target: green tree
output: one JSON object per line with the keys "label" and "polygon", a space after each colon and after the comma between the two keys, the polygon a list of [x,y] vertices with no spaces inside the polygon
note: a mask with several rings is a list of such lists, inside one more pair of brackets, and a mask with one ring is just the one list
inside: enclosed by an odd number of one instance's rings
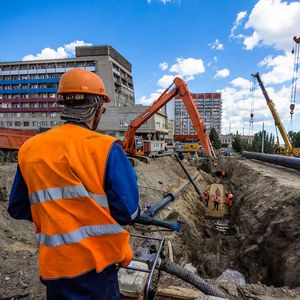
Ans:
{"label": "green tree", "polygon": [[295,147],[297,148],[300,147],[300,131],[298,132],[296,132],[290,131],[288,134],[294,148]]}
{"label": "green tree", "polygon": [[234,136],[232,142],[232,147],[236,152],[241,153],[243,151],[242,144],[242,140],[240,136],[240,134],[239,136],[238,134]]}
{"label": "green tree", "polygon": [[236,152],[241,153],[246,150],[247,151],[251,151],[251,144],[249,144],[248,140],[244,139],[238,134],[237,134],[233,137],[232,146],[232,147]]}
{"label": "green tree", "polygon": [[211,128],[209,136],[210,139],[214,148],[216,149],[220,149],[221,147],[221,142],[219,137],[215,129],[213,128]]}
{"label": "green tree", "polygon": [[[272,133],[267,133],[264,129],[264,153],[269,153],[273,154],[274,152],[274,145],[275,147],[274,137]],[[262,136],[263,132],[261,130],[260,132],[255,134],[254,137],[252,144],[251,150],[255,152],[261,152],[262,146]]]}

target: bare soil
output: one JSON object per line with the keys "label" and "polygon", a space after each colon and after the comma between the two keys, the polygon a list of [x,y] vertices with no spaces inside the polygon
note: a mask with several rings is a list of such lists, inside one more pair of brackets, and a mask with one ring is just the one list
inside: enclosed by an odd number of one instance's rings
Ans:
{"label": "bare soil", "polygon": [[[217,168],[228,170],[229,177],[222,181],[195,167],[184,161],[185,165],[201,191],[210,188],[214,190],[213,184],[220,184],[224,190],[232,188],[236,201],[230,214],[224,209],[222,215],[206,215],[206,210],[202,202],[203,197],[198,195],[188,181],[184,173],[174,158],[164,157],[153,160],[148,164],[138,161],[135,169],[138,179],[141,207],[155,204],[167,194],[181,191],[173,202],[155,216],[156,219],[171,221],[183,220],[183,226],[180,233],[151,231],[150,235],[163,236],[171,242],[175,261],[182,265],[193,266],[201,277],[214,280],[227,268],[238,270],[245,275],[250,284],[242,286],[246,299],[296,299],[300,294],[299,289],[269,287],[256,283],[260,281],[270,285],[299,287],[299,214],[299,199],[300,191],[297,185],[300,178],[299,174],[288,170],[283,174],[282,168],[264,167],[258,162],[230,160],[219,161]],[[0,299],[45,299],[45,289],[39,281],[37,262],[37,253],[33,237],[34,229],[30,222],[14,220],[7,215],[7,203],[1,202],[0,207]],[[15,164],[0,166],[0,184],[10,190],[16,167]],[[161,286],[189,286],[172,277],[164,275],[161,281]],[[222,284],[222,289],[230,294],[233,299],[243,299],[236,286]],[[131,232],[148,232],[159,228],[136,225],[129,228]],[[220,231],[220,222],[226,222],[225,232]]]}

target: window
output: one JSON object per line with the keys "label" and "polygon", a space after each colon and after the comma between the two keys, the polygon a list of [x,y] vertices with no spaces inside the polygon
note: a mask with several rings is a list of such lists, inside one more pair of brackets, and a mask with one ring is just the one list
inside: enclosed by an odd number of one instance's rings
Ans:
{"label": "window", "polygon": [[24,127],[28,127],[29,125],[29,121],[24,121],[23,123]]}
{"label": "window", "polygon": [[11,121],[7,121],[6,123],[8,127],[12,127],[13,126],[13,122]]}
{"label": "window", "polygon": [[21,121],[16,121],[15,124],[15,126],[21,126]]}

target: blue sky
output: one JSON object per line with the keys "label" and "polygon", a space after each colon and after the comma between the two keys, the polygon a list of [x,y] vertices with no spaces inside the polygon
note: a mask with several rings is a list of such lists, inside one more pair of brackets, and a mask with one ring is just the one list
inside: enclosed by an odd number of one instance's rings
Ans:
{"label": "blue sky", "polygon": [[[50,48],[42,55],[71,56],[72,51],[69,44],[75,41],[81,41],[95,45],[110,44],[126,57],[133,65],[136,102],[145,104],[151,103],[172,80],[173,76],[182,76],[186,81],[191,92],[206,92],[221,91],[223,95],[223,132],[228,133],[230,122],[232,131],[250,132],[249,125],[251,101],[250,84],[250,73],[259,71],[285,125],[287,130],[291,129],[289,110],[290,88],[292,72],[292,37],[300,34],[300,1],[265,0],[253,1],[220,0],[216,1],[206,0],[118,0],[106,1],[102,0],[18,1],[1,1],[0,36],[1,34],[0,61],[22,60],[26,55],[38,55],[44,48]],[[254,132],[260,129],[264,120],[267,130],[274,131],[273,120],[258,88],[254,98]],[[300,105],[298,97],[293,123],[293,130],[300,130]]]}

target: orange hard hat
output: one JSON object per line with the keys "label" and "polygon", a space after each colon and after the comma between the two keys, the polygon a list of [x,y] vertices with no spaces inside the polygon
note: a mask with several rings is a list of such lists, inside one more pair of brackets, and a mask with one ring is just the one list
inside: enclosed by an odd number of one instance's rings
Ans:
{"label": "orange hard hat", "polygon": [[62,95],[65,94],[89,94],[102,96],[104,102],[110,102],[110,98],[106,93],[104,85],[102,79],[96,74],[81,68],[76,68],[66,72],[61,76],[57,93]]}

